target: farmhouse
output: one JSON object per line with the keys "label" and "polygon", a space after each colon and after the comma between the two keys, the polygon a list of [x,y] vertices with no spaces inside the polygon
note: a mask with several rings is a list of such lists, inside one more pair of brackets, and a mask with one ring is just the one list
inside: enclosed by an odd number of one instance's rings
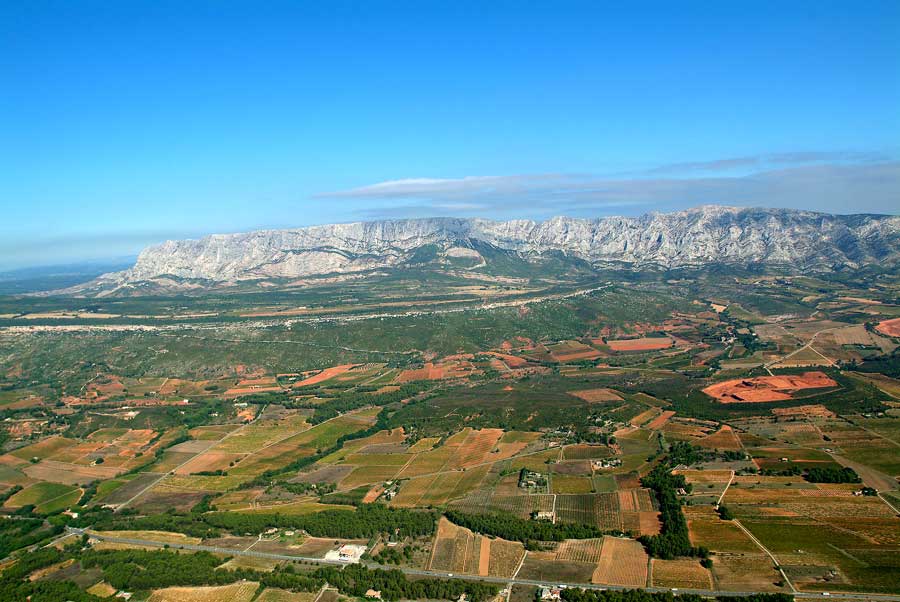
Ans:
{"label": "farmhouse", "polygon": [[561,596],[561,590],[558,588],[554,588],[542,587],[541,590],[541,600],[560,600]]}
{"label": "farmhouse", "polygon": [[363,554],[366,552],[367,548],[365,545],[353,544],[344,544],[336,550],[332,550],[326,553],[325,559],[327,560],[348,563],[359,563]]}
{"label": "farmhouse", "polygon": [[518,486],[525,489],[538,488],[546,487],[547,483],[547,479],[543,474],[523,468],[520,473],[519,477]]}

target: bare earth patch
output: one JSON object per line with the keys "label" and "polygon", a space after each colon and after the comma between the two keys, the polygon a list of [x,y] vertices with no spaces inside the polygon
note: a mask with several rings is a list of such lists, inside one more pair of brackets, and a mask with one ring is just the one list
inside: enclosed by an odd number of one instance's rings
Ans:
{"label": "bare earth patch", "polygon": [[735,379],[714,384],[704,389],[703,392],[721,403],[758,403],[791,400],[795,392],[807,389],[813,389],[837,387],[837,383],[822,372],[814,371],[796,375],[765,376],[743,379]]}

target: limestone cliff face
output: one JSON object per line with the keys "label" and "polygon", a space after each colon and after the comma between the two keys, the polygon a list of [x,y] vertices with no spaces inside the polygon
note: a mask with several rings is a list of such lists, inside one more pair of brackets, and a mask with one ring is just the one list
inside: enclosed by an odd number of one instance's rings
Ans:
{"label": "limestone cliff face", "polygon": [[611,217],[596,219],[553,218],[540,223],[528,220],[498,221],[479,219],[437,218],[364,222],[208,236],[198,240],[169,241],[143,250],[132,269],[103,276],[98,281],[110,285],[123,285],[172,277],[221,283],[253,279],[302,277],[323,274],[343,274],[399,265],[407,261],[416,250],[428,244],[446,250],[475,240],[528,257],[557,250],[598,265],[680,267],[719,263],[764,263],[785,265],[800,269],[826,269],[867,264],[896,265],[900,259],[900,217],[872,215],[832,215],[805,211],[708,206],[672,213],[651,213],[636,217]]}

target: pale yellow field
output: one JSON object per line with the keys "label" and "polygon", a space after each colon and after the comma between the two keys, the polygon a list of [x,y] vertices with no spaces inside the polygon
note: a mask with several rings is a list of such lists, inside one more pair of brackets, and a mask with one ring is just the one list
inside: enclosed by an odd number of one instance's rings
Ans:
{"label": "pale yellow field", "polygon": [[699,564],[699,559],[680,559],[670,560],[652,559],[651,585],[657,587],[669,587],[695,589],[712,589],[712,580],[710,572]]}
{"label": "pale yellow field", "polygon": [[231,585],[212,587],[173,587],[155,590],[147,602],[250,602],[259,586],[257,582],[240,582]]}
{"label": "pale yellow field", "polygon": [[640,543],[634,540],[612,537],[605,537],[603,543],[599,561],[592,577],[592,582],[598,583],[631,587],[646,587],[648,578],[648,557]]}
{"label": "pale yellow field", "polygon": [[102,536],[125,539],[130,539],[151,541],[164,543],[195,544],[199,544],[202,539],[195,537],[191,537],[183,534],[163,531],[145,530],[125,530],[123,531],[89,531],[89,533],[95,533]]}

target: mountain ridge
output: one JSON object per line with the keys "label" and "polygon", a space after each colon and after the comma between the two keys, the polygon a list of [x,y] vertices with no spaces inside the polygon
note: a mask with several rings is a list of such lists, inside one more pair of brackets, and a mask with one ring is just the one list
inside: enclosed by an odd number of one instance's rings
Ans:
{"label": "mountain ridge", "polygon": [[533,261],[550,252],[560,252],[596,266],[630,268],[653,267],[667,269],[721,263],[758,263],[787,266],[797,269],[826,270],[870,264],[897,265],[900,261],[900,217],[868,214],[840,215],[785,209],[740,208],[708,205],[671,213],[653,212],[634,217],[575,218],[560,216],[543,221],[525,220],[498,221],[479,218],[456,218],[448,217],[369,221],[228,234],[215,234],[192,240],[169,241],[143,249],[133,267],[101,276],[86,287],[113,289],[161,279],[204,281],[215,285],[243,281],[358,273],[401,266],[418,250],[432,244],[442,256],[480,255],[475,250],[463,251],[475,240]]}

